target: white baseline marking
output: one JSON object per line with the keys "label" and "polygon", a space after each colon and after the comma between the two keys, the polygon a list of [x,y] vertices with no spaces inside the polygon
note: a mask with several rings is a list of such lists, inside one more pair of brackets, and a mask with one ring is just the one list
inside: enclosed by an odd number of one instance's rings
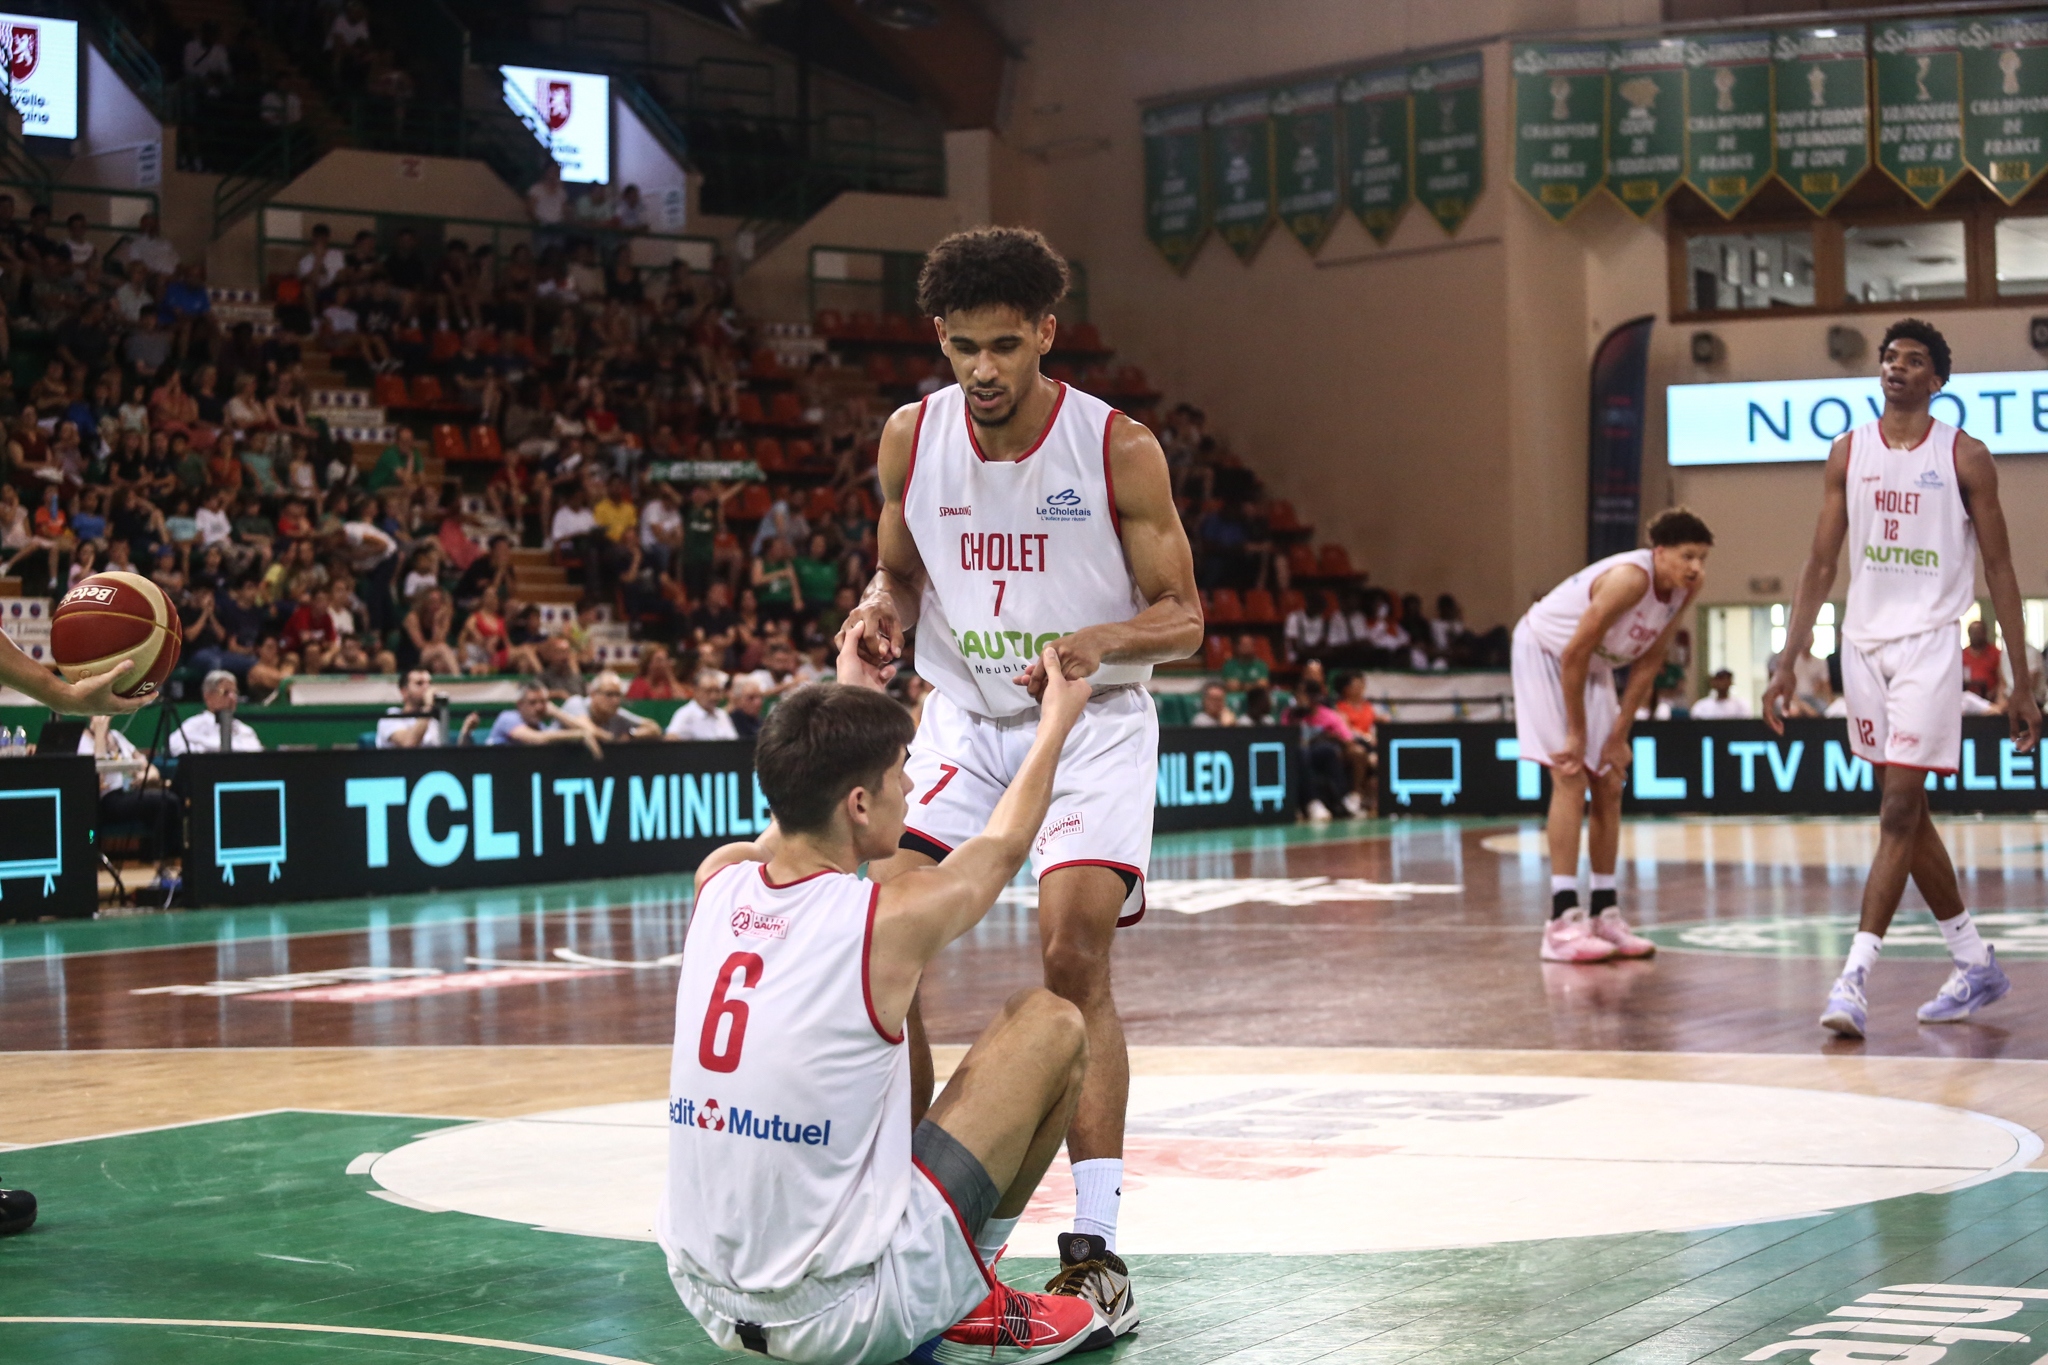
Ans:
{"label": "white baseline marking", "polygon": [[144,1325],[178,1327],[207,1327],[352,1335],[429,1341],[506,1350],[603,1365],[648,1365],[644,1362],[589,1351],[461,1335],[349,1326],[250,1321],[68,1316],[0,1316],[0,1323],[112,1325]]}

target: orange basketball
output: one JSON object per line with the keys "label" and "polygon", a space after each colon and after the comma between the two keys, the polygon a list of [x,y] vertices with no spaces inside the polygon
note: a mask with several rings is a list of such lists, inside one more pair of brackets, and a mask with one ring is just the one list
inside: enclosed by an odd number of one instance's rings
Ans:
{"label": "orange basketball", "polygon": [[76,682],[102,674],[127,659],[135,666],[116,692],[127,697],[154,694],[176,666],[182,646],[182,624],[171,601],[159,586],[143,576],[127,572],[102,572],[84,578],[62,597],[51,618],[51,655],[65,679]]}

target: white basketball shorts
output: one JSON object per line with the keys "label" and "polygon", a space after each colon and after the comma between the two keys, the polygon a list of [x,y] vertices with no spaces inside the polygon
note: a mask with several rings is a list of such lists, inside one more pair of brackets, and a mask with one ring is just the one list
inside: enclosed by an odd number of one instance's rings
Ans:
{"label": "white basketball shorts", "polygon": [[1896,765],[1947,774],[1958,771],[1961,750],[1962,686],[1961,647],[1955,625],[1948,626],[1866,647],[1844,639],[1841,645],[1843,687],[1851,751],[1875,765]]}
{"label": "white basketball shorts", "polygon": [[[1144,879],[1148,869],[1157,785],[1158,728],[1153,700],[1142,687],[1119,687],[1092,698],[1064,745],[1047,818],[1032,846],[1030,865],[1036,879],[1063,867],[1095,864],[1137,877],[1118,918],[1120,928],[1134,924],[1144,915]],[[1036,733],[1037,713],[995,720],[970,713],[935,690],[927,696],[906,769],[914,784],[909,800],[908,832],[948,852],[980,833],[1029,750]]]}
{"label": "white basketball shorts", "polygon": [[[1540,645],[1525,619],[1513,634],[1511,666],[1519,758],[1550,766],[1553,755],[1567,750],[1568,724],[1564,704],[1560,659]],[[1586,728],[1584,758],[1590,772],[1602,772],[1600,758],[1620,709],[1611,670],[1596,665],[1590,668],[1583,693]]]}
{"label": "white basketball shorts", "polygon": [[[913,1169],[906,1210],[886,1252],[863,1274],[851,1276],[851,1291],[831,1306],[792,1322],[749,1323],[745,1330],[758,1333],[768,1359],[824,1365],[893,1365],[921,1344],[946,1331],[976,1307],[990,1293],[990,1280],[948,1194],[922,1167]],[[719,1300],[719,1292],[670,1267],[670,1276],[683,1302],[717,1347],[737,1354],[750,1351],[741,1326],[725,1313],[740,1310]]]}

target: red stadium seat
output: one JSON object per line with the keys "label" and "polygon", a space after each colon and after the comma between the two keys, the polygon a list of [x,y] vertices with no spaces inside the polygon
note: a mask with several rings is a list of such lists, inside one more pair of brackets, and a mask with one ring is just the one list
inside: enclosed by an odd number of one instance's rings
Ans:
{"label": "red stadium seat", "polygon": [[1133,365],[1126,365],[1118,369],[1115,376],[1116,392],[1120,394],[1139,394],[1151,392],[1145,371],[1141,368]]}
{"label": "red stadium seat", "polygon": [[1270,530],[1274,532],[1291,532],[1304,529],[1291,502],[1283,499],[1277,499],[1272,502],[1268,522]]}
{"label": "red stadium seat", "polygon": [[813,329],[817,336],[828,338],[835,337],[843,333],[846,327],[846,320],[838,310],[826,309],[818,312],[814,320]]}
{"label": "red stadium seat", "polygon": [[1298,610],[1306,610],[1306,597],[1302,591],[1295,589],[1290,589],[1282,594],[1279,604],[1279,609],[1283,618]]}
{"label": "red stadium seat", "polygon": [[1047,377],[1057,382],[1069,384],[1075,384],[1077,377],[1077,373],[1073,365],[1062,362],[1052,364],[1046,367],[1045,372]]}
{"label": "red stadium seat", "polygon": [[790,469],[802,469],[810,465],[816,458],[816,449],[812,442],[802,439],[794,439],[785,443],[785,456]]}
{"label": "red stadium seat", "polygon": [[870,379],[879,385],[892,386],[899,382],[896,368],[890,356],[885,353],[876,352],[868,357],[866,363],[866,371]]}
{"label": "red stadium seat", "polygon": [[1217,588],[1212,595],[1208,615],[1210,621],[1217,624],[1232,624],[1244,620],[1244,614],[1237,591],[1226,588]]}
{"label": "red stadium seat", "polygon": [[802,400],[798,394],[789,390],[782,390],[773,395],[768,414],[770,423],[785,426],[796,426],[804,424]]}
{"label": "red stadium seat", "polygon": [[766,417],[758,395],[751,391],[743,390],[736,395],[736,416],[743,424],[756,425],[765,423]]}
{"label": "red stadium seat", "polygon": [[855,339],[873,339],[880,335],[877,322],[873,314],[865,311],[856,311],[848,317],[845,334]]}
{"label": "red stadium seat", "polygon": [[439,379],[431,375],[414,376],[411,385],[411,396],[413,404],[419,406],[432,406],[440,404],[443,400],[443,392]]}
{"label": "red stadium seat", "polygon": [[754,442],[752,454],[755,461],[764,472],[779,473],[785,469],[784,452],[780,441],[772,437],[762,437]]}
{"label": "red stadium seat", "polygon": [[434,426],[431,439],[431,452],[434,457],[446,461],[460,462],[467,458],[467,450],[460,427],[453,424],[443,423]]}
{"label": "red stadium seat", "polygon": [[746,486],[735,500],[735,519],[757,521],[766,515],[773,503],[768,490],[764,484],[752,483]]}
{"label": "red stadium seat", "polygon": [[498,433],[495,428],[485,425],[478,425],[471,428],[468,440],[468,455],[473,461],[502,462],[503,454]]}
{"label": "red stadium seat", "polygon": [[384,407],[403,407],[408,405],[409,399],[404,378],[397,374],[387,373],[376,376],[373,388],[373,394],[376,405]]}
{"label": "red stadium seat", "polygon": [[886,339],[898,341],[911,341],[920,339],[915,324],[910,318],[894,314],[887,314],[882,318],[881,333]]}
{"label": "red stadium seat", "polygon": [[1204,665],[1206,669],[1213,672],[1221,669],[1222,665],[1229,656],[1229,644],[1223,635],[1211,634],[1206,637],[1204,652]]}
{"label": "red stadium seat", "polygon": [[1312,549],[1305,544],[1296,544],[1288,549],[1288,561],[1290,572],[1295,578],[1312,578],[1317,576],[1319,572],[1317,559]]}
{"label": "red stadium seat", "polygon": [[433,334],[429,350],[430,358],[436,363],[443,363],[454,358],[461,348],[461,335],[452,329],[438,329]]}
{"label": "red stadium seat", "polygon": [[804,510],[805,519],[813,524],[836,517],[839,511],[837,495],[829,488],[822,487],[812,490]]}
{"label": "red stadium seat", "polygon": [[1082,322],[1074,326],[1065,339],[1065,345],[1075,350],[1098,350],[1103,349],[1099,330],[1094,323]]}
{"label": "red stadium seat", "polygon": [[483,355],[498,355],[500,348],[499,339],[495,333],[486,328],[479,327],[468,333],[471,347]]}
{"label": "red stadium seat", "polygon": [[754,351],[751,358],[750,369],[754,378],[779,378],[785,375],[779,356],[772,348],[763,347]]}
{"label": "red stadium seat", "polygon": [[1264,587],[1247,590],[1243,598],[1243,620],[1250,624],[1268,624],[1278,621],[1280,617],[1272,595]]}
{"label": "red stadium seat", "polygon": [[727,440],[718,446],[718,458],[724,461],[743,462],[751,458],[751,454],[745,442],[736,440]]}
{"label": "red stadium seat", "polygon": [[1268,637],[1261,635],[1253,636],[1255,657],[1266,663],[1270,669],[1276,666],[1276,662],[1271,643]]}
{"label": "red stadium seat", "polygon": [[1323,576],[1338,577],[1353,577],[1354,571],[1347,551],[1341,544],[1327,543],[1321,547],[1318,562],[1319,571]]}

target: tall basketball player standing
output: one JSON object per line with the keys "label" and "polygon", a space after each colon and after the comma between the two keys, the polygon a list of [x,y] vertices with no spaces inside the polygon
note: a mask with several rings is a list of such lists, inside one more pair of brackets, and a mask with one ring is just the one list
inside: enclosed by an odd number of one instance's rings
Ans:
{"label": "tall basketball player standing", "polygon": [[[1782,709],[1796,693],[1793,661],[1808,650],[1819,605],[1829,597],[1845,537],[1850,547],[1850,582],[1842,631],[1842,672],[1851,750],[1875,767],[1881,791],[1879,845],[1865,884],[1859,930],[1819,1022],[1838,1035],[1861,1039],[1867,1027],[1867,981],[1910,875],[1935,916],[1955,965],[1941,992],[1917,1012],[1920,1023],[1958,1022],[2004,996],[2010,983],[1964,908],[1952,862],[1932,821],[1925,790],[1936,774],[1955,774],[1960,761],[1962,698],[1960,620],[1973,603],[1979,554],[1998,623],[2009,643],[2023,640],[2022,607],[1992,458],[1983,442],[1933,418],[1929,406],[1951,375],[1951,348],[1931,324],[1906,318],[1887,329],[1880,351],[1881,415],[1835,439],[1827,461],[1822,510],[1777,668],[1763,699],[1764,719],[1782,733]],[[2008,711],[2015,748],[2030,752],[2041,732],[2023,648],[2011,645],[2012,696]]]}
{"label": "tall basketball player standing", "polygon": [[1146,682],[1155,663],[1186,657],[1201,646],[1203,623],[1189,545],[1173,504],[1165,456],[1151,432],[1098,399],[1046,378],[1040,367],[1057,334],[1052,310],[1068,286],[1067,264],[1037,232],[986,227],[949,236],[930,252],[919,281],[919,300],[958,382],[889,418],[878,455],[883,494],[879,570],[845,629],[862,626],[867,657],[878,665],[900,656],[906,630],[916,626],[915,668],[934,688],[911,748],[909,833],[876,880],[937,861],[980,830],[1033,741],[1048,644],[1067,678],[1091,680],[1094,696],[1065,744],[1049,814],[1031,849],[1046,986],[1083,1010],[1091,1063],[1067,1142],[1076,1186],[1076,1229],[1059,1240],[1063,1269],[1047,1289],[1090,1298],[1119,1335],[1139,1321],[1125,1266],[1115,1253],[1129,1065],[1111,988],[1110,951],[1116,929],[1142,916],[1154,810],[1157,726]]}

